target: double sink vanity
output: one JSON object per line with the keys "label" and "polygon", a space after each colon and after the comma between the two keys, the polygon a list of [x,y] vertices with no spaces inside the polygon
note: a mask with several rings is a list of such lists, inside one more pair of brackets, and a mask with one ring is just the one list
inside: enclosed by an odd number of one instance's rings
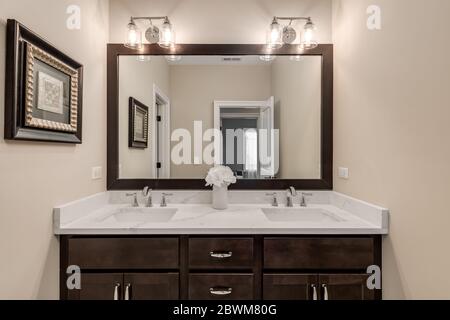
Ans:
{"label": "double sink vanity", "polygon": [[[108,44],[107,191],[57,208],[54,212],[54,233],[60,237],[60,299],[100,299],[131,300],[145,299],[194,300],[218,299],[229,300],[286,300],[381,299],[381,290],[367,285],[369,276],[381,280],[381,237],[388,233],[388,210],[333,192],[333,45],[324,44],[305,50],[296,45],[285,45],[268,53],[265,45],[178,44],[169,51],[154,44],[144,44],[139,52],[119,44]],[[212,183],[223,191],[214,197],[205,185],[205,175],[224,165],[235,182],[225,195],[222,186]],[[226,210],[215,210],[211,204],[228,197]],[[81,288],[72,285],[78,269],[81,273]],[[153,189],[151,202],[146,192],[135,192],[147,186]],[[297,196],[292,186],[304,192]],[[208,139],[210,130],[215,134]]]}
{"label": "double sink vanity", "polygon": [[[388,211],[331,191],[313,192],[308,198],[306,207],[301,207],[299,199],[294,199],[293,207],[286,207],[285,193],[279,193],[280,203],[277,208],[272,204],[273,196],[261,191],[229,191],[230,204],[227,210],[213,210],[210,204],[211,191],[172,191],[172,196],[166,199],[167,207],[160,207],[163,192],[153,192],[153,207],[134,207],[124,192],[110,190],[54,209],[55,234],[61,235],[61,299],[188,299],[199,300],[210,299],[241,300],[264,299],[270,300],[363,299],[380,299],[381,290],[369,290],[366,285],[368,266],[381,266],[381,236],[388,233]],[[66,284],[68,267],[76,265],[81,269],[82,290],[68,290]],[[139,199],[141,203],[147,203],[146,199]]]}

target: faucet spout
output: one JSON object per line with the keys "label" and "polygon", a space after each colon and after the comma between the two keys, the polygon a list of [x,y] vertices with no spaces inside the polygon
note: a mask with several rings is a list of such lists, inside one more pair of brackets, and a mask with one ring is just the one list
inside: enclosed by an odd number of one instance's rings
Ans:
{"label": "faucet spout", "polygon": [[287,201],[286,206],[289,207],[293,207],[293,197],[296,197],[297,195],[297,193],[294,187],[291,186],[288,190],[287,188]]}

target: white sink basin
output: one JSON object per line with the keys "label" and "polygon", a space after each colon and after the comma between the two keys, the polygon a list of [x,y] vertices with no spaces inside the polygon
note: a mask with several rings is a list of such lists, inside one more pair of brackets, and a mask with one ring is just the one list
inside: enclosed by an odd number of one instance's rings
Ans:
{"label": "white sink basin", "polygon": [[135,208],[130,207],[119,209],[102,221],[105,222],[116,222],[145,223],[161,223],[170,221],[174,216],[178,210],[177,208]]}
{"label": "white sink basin", "polygon": [[314,208],[300,208],[267,208],[261,209],[267,218],[269,220],[273,222],[302,222],[300,221],[309,222],[342,222],[346,221],[346,220],[332,213],[322,209]]}

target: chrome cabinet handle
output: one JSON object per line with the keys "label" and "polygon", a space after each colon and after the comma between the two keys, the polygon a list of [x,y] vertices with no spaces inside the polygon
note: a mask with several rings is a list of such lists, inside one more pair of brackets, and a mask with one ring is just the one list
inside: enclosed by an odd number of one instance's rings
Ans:
{"label": "chrome cabinet handle", "polygon": [[212,251],[211,250],[210,255],[212,258],[223,259],[230,258],[232,257],[232,253],[231,251],[227,252],[218,252]]}
{"label": "chrome cabinet handle", "polygon": [[119,300],[119,293],[120,287],[120,283],[116,283],[114,288],[114,292],[113,299],[115,300]]}
{"label": "chrome cabinet handle", "polygon": [[210,293],[213,295],[221,296],[230,295],[232,292],[232,288],[216,288],[212,287],[211,289],[210,287]]}
{"label": "chrome cabinet handle", "polygon": [[329,300],[329,298],[327,286],[326,284],[322,284],[322,286],[324,293],[324,299],[322,300]]}
{"label": "chrome cabinet handle", "polygon": [[318,300],[317,291],[316,285],[314,284],[311,285],[311,286],[313,290],[313,300]]}
{"label": "chrome cabinet handle", "polygon": [[128,283],[125,288],[124,300],[130,300],[130,292],[131,284]]}

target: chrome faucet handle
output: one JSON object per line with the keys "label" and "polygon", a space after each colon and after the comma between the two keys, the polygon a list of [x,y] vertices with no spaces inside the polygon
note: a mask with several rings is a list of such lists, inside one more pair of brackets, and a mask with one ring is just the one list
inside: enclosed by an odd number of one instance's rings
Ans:
{"label": "chrome faucet handle", "polygon": [[150,189],[147,185],[143,190],[142,192],[144,197],[148,197],[146,206],[148,207],[152,207],[153,206],[152,201],[152,189]]}
{"label": "chrome faucet handle", "polygon": [[168,193],[162,193],[162,195],[160,207],[167,207],[167,203],[166,198],[173,195],[174,194]]}
{"label": "chrome faucet handle", "polygon": [[132,204],[131,203],[132,207],[139,207],[139,204],[137,200],[137,193],[127,193],[126,196],[129,197],[133,197]]}
{"label": "chrome faucet handle", "polygon": [[305,197],[308,196],[313,196],[313,194],[311,193],[303,193],[302,191],[301,196],[301,201],[300,206],[303,207],[307,207],[307,205]]}
{"label": "chrome faucet handle", "polygon": [[274,197],[272,199],[271,206],[276,207],[278,207],[277,193],[273,192],[275,193],[267,193],[266,196],[270,196]]}

